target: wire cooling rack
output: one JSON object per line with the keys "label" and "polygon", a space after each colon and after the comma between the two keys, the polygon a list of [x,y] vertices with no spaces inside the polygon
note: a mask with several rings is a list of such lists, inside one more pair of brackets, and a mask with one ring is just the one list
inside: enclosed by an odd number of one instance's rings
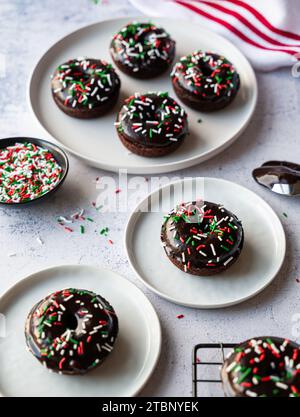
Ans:
{"label": "wire cooling rack", "polygon": [[192,367],[193,397],[203,397],[207,396],[207,390],[213,389],[214,396],[224,396],[221,389],[220,368],[223,364],[228,351],[233,349],[238,344],[230,343],[202,343],[196,345],[193,350]]}

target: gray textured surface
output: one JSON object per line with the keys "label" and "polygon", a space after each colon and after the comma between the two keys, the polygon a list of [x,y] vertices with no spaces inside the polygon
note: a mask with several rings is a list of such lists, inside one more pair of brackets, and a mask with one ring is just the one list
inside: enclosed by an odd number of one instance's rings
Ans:
{"label": "gray textured surface", "polygon": [[[180,176],[213,176],[235,181],[253,190],[268,201],[282,219],[287,235],[288,247],[285,265],[274,283],[257,297],[241,305],[217,311],[198,311],[174,305],[157,297],[140,284],[129,267],[123,248],[123,227],[128,214],[117,214],[105,215],[97,212],[91,207],[91,203],[96,197],[95,178],[105,173],[88,167],[72,157],[70,173],[63,190],[48,204],[25,209],[0,209],[0,292],[4,291],[24,275],[45,267],[62,263],[81,263],[101,265],[119,272],[142,288],[154,305],[161,319],[163,330],[163,348],[160,363],[142,394],[154,396],[179,395],[189,396],[191,392],[191,375],[190,362],[192,346],[197,342],[226,341],[239,341],[254,335],[270,334],[297,338],[297,327],[293,321],[300,312],[299,302],[300,284],[295,281],[300,275],[300,239],[299,200],[286,199],[273,195],[255,184],[250,175],[253,168],[268,159],[285,159],[299,162],[300,144],[297,132],[300,128],[299,80],[291,77],[289,69],[273,73],[258,74],[259,98],[257,109],[248,129],[231,148],[204,164],[176,173]],[[65,34],[83,25],[106,18],[131,15],[137,12],[125,0],[97,7],[87,0],[72,2],[65,0],[47,0],[42,2],[37,0],[0,0],[0,55],[5,58],[6,76],[0,79],[0,115],[1,137],[24,135],[41,136],[41,132],[29,112],[26,100],[26,86],[33,63],[51,44]],[[79,207],[86,208],[98,224],[87,223],[86,234],[81,236],[78,231],[67,234],[56,223],[56,216],[72,214]],[[94,231],[104,226],[110,227],[109,237],[115,242],[111,245]],[[36,241],[38,235],[45,242],[42,246]],[[179,320],[175,317],[179,314],[184,314],[184,318]]]}

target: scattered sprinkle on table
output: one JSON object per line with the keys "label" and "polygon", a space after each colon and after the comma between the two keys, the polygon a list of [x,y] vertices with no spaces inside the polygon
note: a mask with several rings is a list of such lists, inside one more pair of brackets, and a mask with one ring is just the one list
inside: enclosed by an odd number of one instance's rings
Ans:
{"label": "scattered sprinkle on table", "polygon": [[202,123],[202,119],[198,119],[197,121],[198,123]]}
{"label": "scattered sprinkle on table", "polygon": [[37,242],[41,245],[45,244],[44,243],[40,236],[37,236],[36,241],[37,239]]}
{"label": "scattered sprinkle on table", "polygon": [[[90,230],[90,226],[86,223],[82,225],[82,222],[91,222],[91,227],[94,223],[94,232],[98,233],[104,237],[108,237],[109,231],[109,227],[104,227],[99,230],[98,225],[98,221],[91,218],[84,214],[86,209],[79,209],[79,210],[70,215],[66,216],[60,215],[62,216],[57,217],[57,222],[59,225],[65,232],[77,234],[78,232],[81,236]],[[109,238],[106,242],[110,245],[114,244],[113,240]]]}
{"label": "scattered sprinkle on table", "polygon": [[37,146],[32,143],[27,142],[23,143],[16,143],[0,150],[0,202],[9,203],[19,203],[33,200],[47,193],[56,187],[62,176],[62,169],[55,159],[52,153],[47,149]]}
{"label": "scattered sprinkle on table", "polygon": [[288,215],[284,212],[283,211],[283,216],[287,218],[288,218]]}
{"label": "scattered sprinkle on table", "polygon": [[119,189],[118,187],[115,191],[116,194],[120,193],[121,191],[120,187]]}
{"label": "scattered sprinkle on table", "polygon": [[178,316],[177,314],[177,319],[181,319],[185,317],[183,314],[179,314]]}
{"label": "scattered sprinkle on table", "polygon": [[100,230],[100,234],[106,236],[108,235],[109,229],[110,228],[106,227]]}
{"label": "scattered sprinkle on table", "polygon": [[57,221],[58,221],[58,223],[62,225],[66,224],[70,224],[73,223],[73,220],[65,218],[64,216],[60,216]]}
{"label": "scattered sprinkle on table", "polygon": [[80,219],[81,220],[85,220],[84,213],[84,211],[86,210],[82,209],[78,212],[76,212],[71,215],[71,219],[75,219],[76,220]]}

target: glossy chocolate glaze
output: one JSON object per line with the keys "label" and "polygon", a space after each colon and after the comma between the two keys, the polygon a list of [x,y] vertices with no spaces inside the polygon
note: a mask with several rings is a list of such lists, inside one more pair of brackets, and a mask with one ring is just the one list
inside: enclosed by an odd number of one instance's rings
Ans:
{"label": "glossy chocolate glaze", "polygon": [[120,86],[120,79],[112,66],[105,61],[95,59],[83,58],[70,60],[59,66],[53,74],[51,85],[53,97],[61,109],[65,109],[70,112],[85,113],[92,113],[96,111],[100,112],[109,108],[109,104],[113,105],[118,97]]}
{"label": "glossy chocolate glaze", "polygon": [[158,148],[172,146],[176,143],[183,141],[188,131],[187,115],[174,99],[168,96],[168,93],[153,93],[141,94],[137,93],[126,100],[117,117],[116,127],[119,133],[128,141],[150,148]]}
{"label": "glossy chocolate glaze", "polygon": [[113,38],[110,49],[113,60],[119,68],[128,74],[136,77],[145,78],[153,77],[161,73],[167,69],[174,58],[175,52],[175,41],[167,34],[163,28],[157,27],[151,23],[146,23],[132,22],[120,30]]}
{"label": "glossy chocolate glaze", "polygon": [[181,100],[188,105],[199,110],[206,111],[216,110],[224,107],[232,101],[240,87],[240,78],[234,67],[226,58],[214,53],[197,51],[192,54],[182,57],[179,62],[175,65],[171,75],[173,86],[176,93]]}
{"label": "glossy chocolate glaze", "polygon": [[261,166],[253,170],[252,175],[256,182],[268,188],[277,193],[287,195],[300,195],[300,166],[299,164],[283,161],[268,161]]}
{"label": "glossy chocolate glaze", "polygon": [[267,337],[254,338],[243,343],[235,348],[223,365],[221,373],[224,390],[227,396],[234,397],[296,397],[300,396],[300,346],[297,344],[288,340],[271,336]]}
{"label": "glossy chocolate glaze", "polygon": [[244,235],[241,223],[236,216],[227,210],[221,205],[205,201],[206,202],[194,202],[181,205],[169,213],[165,218],[161,231],[161,238],[166,254],[178,267],[186,272],[201,275],[209,275],[220,272],[230,266],[239,256],[243,246]]}
{"label": "glossy chocolate glaze", "polygon": [[25,329],[26,342],[30,352],[48,369],[65,374],[83,374],[101,364],[113,348],[118,332],[118,320],[113,308],[104,298],[90,291],[70,288],[51,294],[34,306],[28,316]]}

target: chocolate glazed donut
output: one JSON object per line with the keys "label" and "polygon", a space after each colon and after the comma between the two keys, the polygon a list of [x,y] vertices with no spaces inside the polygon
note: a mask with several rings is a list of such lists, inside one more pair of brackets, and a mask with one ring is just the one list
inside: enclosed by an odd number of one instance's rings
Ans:
{"label": "chocolate glazed donut", "polygon": [[151,78],[160,74],[166,70],[173,61],[175,54],[175,41],[167,34],[163,28],[160,28],[151,23],[144,23],[132,22],[123,28],[113,37],[110,48],[111,55],[116,65],[125,73],[136,78]]}
{"label": "chocolate glazed donut", "polygon": [[239,75],[231,63],[224,57],[214,53],[210,53],[201,51],[197,51],[189,55],[182,57],[179,62],[175,65],[171,74],[173,87],[178,97],[188,106],[200,111],[208,112],[222,109],[231,103],[235,97],[240,87],[240,79]]}
{"label": "chocolate glazed donut", "polygon": [[161,240],[167,256],[171,262],[183,271],[194,275],[205,276],[217,274],[229,268],[238,258],[242,250],[244,239],[244,233],[241,223],[236,216],[222,206],[211,202],[203,201],[205,202],[196,202],[184,203],[173,210],[165,217],[161,232]]}
{"label": "chocolate glazed donut", "polygon": [[264,337],[254,338],[238,345],[226,360],[222,368],[221,373],[225,394],[230,397],[300,397],[300,346],[289,340],[271,336],[273,337]]}
{"label": "chocolate glazed donut", "polygon": [[119,138],[127,149],[136,154],[148,157],[159,157],[170,153],[177,149],[183,142],[188,132],[188,127],[187,116],[185,112],[178,104],[175,100],[169,97],[168,93],[153,93],[141,94],[137,93],[126,100],[117,117],[116,125]]}
{"label": "chocolate glazed donut", "polygon": [[112,66],[105,61],[85,58],[78,58],[69,61],[59,66],[53,74],[51,85],[53,98],[58,107],[64,112],[70,116],[78,118],[92,118],[101,116],[109,111],[115,104],[118,98],[120,87],[120,80]]}
{"label": "chocolate glazed donut", "polygon": [[112,350],[118,333],[118,320],[113,308],[104,298],[90,291],[70,288],[55,292],[36,304],[30,312],[26,321],[25,330],[26,342],[29,350],[44,366],[50,370],[64,374],[83,374],[93,369],[102,363]]}

